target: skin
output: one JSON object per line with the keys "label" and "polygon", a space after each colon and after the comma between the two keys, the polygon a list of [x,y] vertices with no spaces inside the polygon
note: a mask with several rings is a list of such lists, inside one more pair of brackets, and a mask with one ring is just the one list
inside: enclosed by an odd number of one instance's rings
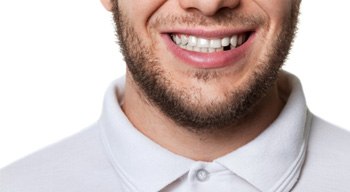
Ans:
{"label": "skin", "polygon": [[[255,138],[275,120],[282,109],[285,102],[286,93],[281,89],[286,87],[284,74],[273,74],[282,64],[290,46],[290,41],[285,42],[282,47],[287,47],[279,54],[277,50],[272,50],[280,40],[276,37],[290,29],[285,27],[285,23],[290,24],[293,8],[301,2],[295,0],[144,0],[140,1],[132,0],[101,0],[105,8],[116,15],[122,13],[121,18],[134,30],[119,29],[119,35],[132,33],[140,42],[131,46],[133,40],[126,40],[126,47],[135,47],[136,52],[133,57],[144,50],[150,51],[148,61],[156,59],[156,63],[144,63],[146,71],[148,69],[146,65],[155,66],[164,78],[159,80],[166,87],[175,93],[182,92],[183,101],[188,108],[206,117],[221,110],[222,106],[239,103],[237,94],[233,99],[228,97],[228,93],[239,92],[243,93],[252,88],[256,81],[254,77],[265,72],[271,75],[273,80],[266,82],[267,86],[255,97],[250,97],[253,102],[247,106],[245,111],[232,120],[216,126],[209,123],[196,127],[196,124],[184,123],[170,115],[162,109],[162,105],[153,100],[142,87],[136,77],[133,69],[129,64],[126,78],[125,99],[122,107],[125,114],[137,129],[155,142],[175,153],[195,160],[206,161],[211,161],[239,148]],[[228,23],[220,24],[216,18],[223,12],[231,13],[236,12],[244,16],[258,18],[259,22],[253,25],[256,32],[256,37],[243,58],[233,65],[212,69],[197,68],[187,64],[182,60],[174,56],[168,49],[160,35],[165,31],[189,27],[185,22],[167,20],[169,13],[173,16],[179,17],[191,14],[195,18],[190,23],[190,27],[205,31],[217,31],[235,28],[245,28],[246,23]],[[201,18],[205,23],[196,22],[196,17]],[[135,45],[140,45],[141,49],[137,49]],[[133,48],[128,48],[129,52],[133,52]],[[133,62],[126,58],[127,63]],[[294,32],[289,32],[291,38]],[[115,9],[117,2],[119,9]],[[281,55],[279,58],[273,55]]]}

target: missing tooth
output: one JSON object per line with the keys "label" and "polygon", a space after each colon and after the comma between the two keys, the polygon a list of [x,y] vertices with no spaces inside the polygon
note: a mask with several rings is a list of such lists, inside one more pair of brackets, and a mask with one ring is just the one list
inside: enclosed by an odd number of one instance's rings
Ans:
{"label": "missing tooth", "polygon": [[225,51],[227,51],[231,50],[231,46],[227,46],[223,47],[224,52]]}

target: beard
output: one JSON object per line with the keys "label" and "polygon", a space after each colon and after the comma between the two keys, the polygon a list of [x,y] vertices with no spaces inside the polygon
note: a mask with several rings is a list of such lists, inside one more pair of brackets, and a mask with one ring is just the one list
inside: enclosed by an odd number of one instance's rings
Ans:
{"label": "beard", "polygon": [[[191,99],[195,95],[201,95],[201,93],[186,88],[176,87],[162,67],[158,57],[156,56],[155,51],[154,44],[148,46],[138,35],[134,27],[130,24],[129,19],[118,6],[118,1],[114,1],[113,12],[114,20],[117,26],[117,35],[122,53],[133,81],[137,87],[141,97],[144,97],[148,103],[154,106],[169,118],[176,124],[189,130],[196,133],[211,132],[233,126],[239,124],[254,108],[266,95],[276,82],[280,69],[284,62],[289,52],[295,34],[299,12],[299,4],[295,3],[290,16],[285,21],[282,28],[264,57],[254,61],[259,63],[255,69],[249,73],[247,80],[240,86],[235,89],[225,93],[225,99],[218,101],[214,100],[207,103],[203,103],[198,99]],[[220,14],[211,21],[207,21],[204,17],[192,13],[186,16],[180,18],[173,16],[167,16],[155,19],[153,27],[169,22],[170,23],[178,22],[190,26],[195,26],[199,24],[204,26],[214,24],[218,25],[237,24],[263,24],[263,19],[234,14],[226,11],[225,13]],[[219,72],[208,70],[198,70],[189,76],[205,81],[213,80],[220,77]]]}

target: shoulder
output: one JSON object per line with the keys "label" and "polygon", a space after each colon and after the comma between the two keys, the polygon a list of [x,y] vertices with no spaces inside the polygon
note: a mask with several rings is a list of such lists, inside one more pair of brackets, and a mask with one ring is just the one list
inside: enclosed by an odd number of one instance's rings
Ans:
{"label": "shoulder", "polygon": [[0,191],[9,192],[45,192],[49,191],[53,192],[64,191],[97,191],[98,186],[107,182],[103,176],[108,175],[114,175],[113,171],[110,167],[99,134],[99,128],[95,125],[77,134],[26,157],[0,170]]}
{"label": "shoulder", "polygon": [[316,116],[314,116],[312,121],[310,133],[309,144],[309,153],[328,156],[332,154],[336,156],[334,157],[350,158],[350,153],[343,153],[346,152],[350,152],[350,132],[342,128],[336,126]]}
{"label": "shoulder", "polygon": [[[300,179],[299,183],[295,191],[344,191],[348,191],[350,187],[350,134],[349,132],[330,123],[318,117],[314,116],[312,122],[309,138],[308,148],[305,162]],[[303,190],[296,190],[301,189]]]}

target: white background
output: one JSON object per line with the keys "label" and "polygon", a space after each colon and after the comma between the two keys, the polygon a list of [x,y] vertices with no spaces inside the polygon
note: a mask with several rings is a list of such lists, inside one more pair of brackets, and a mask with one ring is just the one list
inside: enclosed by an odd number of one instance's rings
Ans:
{"label": "white background", "polygon": [[[96,121],[100,114],[104,92],[111,81],[124,73],[125,67],[115,41],[113,21],[110,14],[103,9],[98,0],[62,0],[58,1],[48,0],[0,0],[0,168],[13,161],[79,131]],[[349,114],[347,110],[350,106],[350,94],[349,90],[350,77],[348,69],[350,51],[350,31],[347,19],[350,15],[348,2],[343,0],[320,1],[304,0],[303,4],[299,33],[285,69],[299,76],[303,84],[308,104],[312,112],[340,126],[350,130]]]}

